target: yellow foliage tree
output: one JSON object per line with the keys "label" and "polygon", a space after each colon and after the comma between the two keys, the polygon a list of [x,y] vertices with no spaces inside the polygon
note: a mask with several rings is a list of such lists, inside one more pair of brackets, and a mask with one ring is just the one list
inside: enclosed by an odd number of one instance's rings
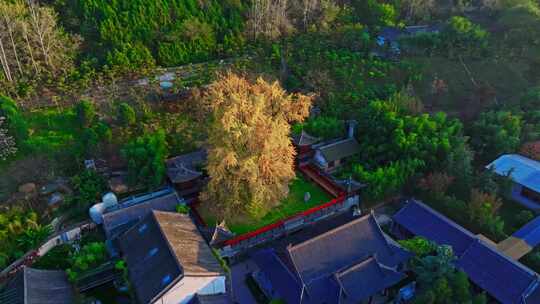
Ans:
{"label": "yellow foliage tree", "polygon": [[277,82],[269,83],[260,78],[254,82],[233,73],[228,73],[212,84],[204,98],[204,102],[211,114],[209,129],[208,171],[210,176],[210,181],[200,198],[223,216],[245,214],[258,219],[288,195],[288,184],[295,177],[294,166],[295,151],[290,139],[290,123],[303,121],[308,115],[313,98],[300,94],[287,94]]}

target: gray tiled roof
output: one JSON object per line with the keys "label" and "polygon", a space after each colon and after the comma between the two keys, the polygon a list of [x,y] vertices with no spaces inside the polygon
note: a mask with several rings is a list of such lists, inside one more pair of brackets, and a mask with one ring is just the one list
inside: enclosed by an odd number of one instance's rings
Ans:
{"label": "gray tiled roof", "polygon": [[[377,223],[373,214],[368,214],[293,246],[287,247],[287,256],[280,256],[274,250],[264,249],[259,251],[252,255],[254,261],[270,282],[272,290],[278,294],[289,303],[314,304],[344,304],[355,303],[389,287],[401,280],[405,275],[390,269],[410,258],[410,254],[394,244],[390,244]],[[343,291],[348,291],[348,299],[339,299]],[[358,284],[358,290],[354,290],[354,284]]]}
{"label": "gray tiled roof", "polygon": [[40,270],[27,267],[24,267],[11,282],[7,283],[7,288],[0,293],[0,303],[5,304],[71,304],[75,302],[74,293],[71,285],[68,281],[65,271],[44,270]]}
{"label": "gray tiled roof", "polygon": [[373,214],[369,214],[304,242],[288,248],[289,255],[302,280],[307,283],[317,278],[337,271],[358,262],[368,256],[376,254],[378,259],[382,263],[392,268],[407,259],[407,256],[404,257],[396,252],[395,248],[388,243]]}
{"label": "gray tiled roof", "polygon": [[309,135],[310,134],[306,133],[303,129],[299,135],[293,136],[293,143],[298,146],[305,146],[312,145],[320,141],[320,138]]}
{"label": "gray tiled roof", "polygon": [[397,272],[377,262],[377,258],[373,256],[336,274],[336,277],[346,296],[348,301],[358,303],[368,298],[374,294],[394,285],[406,277],[403,273]]}
{"label": "gray tiled roof", "polygon": [[209,247],[198,231],[197,228],[188,215],[181,214],[177,213],[154,211],[153,214],[158,223],[162,233],[182,267],[185,276],[194,275],[200,276],[209,275],[221,275],[223,270],[220,265],[212,253]]}
{"label": "gray tiled roof", "polygon": [[173,183],[179,183],[189,181],[202,176],[202,172],[197,170],[197,166],[204,164],[207,160],[207,152],[204,150],[199,150],[194,152],[185,154],[172,158],[171,158],[166,161],[167,171],[167,175]]}
{"label": "gray tiled roof", "polygon": [[120,237],[119,243],[128,267],[130,279],[139,303],[149,303],[153,299],[167,290],[184,276],[194,275],[201,276],[207,276],[220,274],[222,270],[209,248],[198,232],[196,227],[188,216],[177,213],[163,212],[154,210],[140,222]]}
{"label": "gray tiled roof", "polygon": [[459,256],[468,248],[475,238],[475,235],[430,207],[419,201],[413,200],[409,202],[392,217],[394,221],[414,234],[427,238],[441,245],[451,245],[456,255]]}
{"label": "gray tiled roof", "polygon": [[124,232],[142,219],[153,210],[168,211],[175,211],[176,207],[179,203],[179,199],[176,194],[173,192],[168,194],[153,198],[146,201],[123,208],[117,208],[119,209],[103,214],[103,227],[108,238],[114,237]]}
{"label": "gray tiled roof", "polygon": [[356,139],[352,138],[348,138],[334,143],[329,144],[324,146],[318,147],[318,149],[324,157],[327,162],[330,162],[343,159],[351,156],[356,154],[360,152],[360,146]]}
{"label": "gray tiled roof", "polygon": [[[157,295],[166,288],[174,281],[180,278],[182,273],[181,268],[168,246],[166,239],[162,235],[160,229],[155,220],[153,214],[149,214],[138,224],[133,227],[119,238],[119,244],[129,271],[129,277],[139,303],[149,303]],[[167,277],[170,278],[168,282],[162,280]]]}

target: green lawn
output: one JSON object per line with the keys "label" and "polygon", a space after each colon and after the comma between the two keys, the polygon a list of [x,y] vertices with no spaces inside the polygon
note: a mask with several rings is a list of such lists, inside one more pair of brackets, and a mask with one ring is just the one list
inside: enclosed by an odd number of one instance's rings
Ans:
{"label": "green lawn", "polygon": [[[279,206],[273,209],[260,220],[248,219],[243,219],[240,221],[237,219],[227,219],[226,221],[229,229],[238,235],[252,231],[277,221],[288,217],[323,203],[330,201],[332,197],[315,184],[306,180],[299,173],[296,179],[292,181],[289,187],[289,194],[287,198],[283,200]],[[198,211],[208,225],[214,225],[216,221],[215,217],[201,208]],[[309,202],[304,202],[304,195],[308,191],[311,195]]]}

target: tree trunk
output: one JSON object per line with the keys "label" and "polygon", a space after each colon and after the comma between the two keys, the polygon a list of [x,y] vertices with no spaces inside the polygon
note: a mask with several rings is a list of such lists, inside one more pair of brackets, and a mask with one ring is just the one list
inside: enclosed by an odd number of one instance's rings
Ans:
{"label": "tree trunk", "polygon": [[32,22],[31,23],[34,28],[38,38],[39,45],[43,54],[45,63],[54,71],[54,67],[50,59],[47,48],[45,46],[45,39],[42,27],[43,26],[40,21],[39,18],[38,13],[35,8],[35,5],[33,0],[27,0],[28,6],[29,6],[30,14]]}
{"label": "tree trunk", "polygon": [[3,15],[6,26],[8,30],[10,40],[13,51],[13,52],[17,65],[20,75],[21,77],[23,74],[23,72],[21,63],[19,59],[18,53],[14,38],[13,37],[13,30],[12,25],[14,22],[14,20],[9,20],[7,16],[4,11],[4,15]]}
{"label": "tree trunk", "polygon": [[2,38],[0,36],[0,61],[2,65],[6,78],[9,82],[13,82],[10,69],[8,60],[7,59],[4,47]]}
{"label": "tree trunk", "polygon": [[34,57],[33,52],[29,39],[28,35],[28,31],[26,23],[22,23],[21,25],[23,33],[24,38],[26,42],[27,47],[30,57],[30,59],[34,68],[36,75],[39,75],[39,69]]}

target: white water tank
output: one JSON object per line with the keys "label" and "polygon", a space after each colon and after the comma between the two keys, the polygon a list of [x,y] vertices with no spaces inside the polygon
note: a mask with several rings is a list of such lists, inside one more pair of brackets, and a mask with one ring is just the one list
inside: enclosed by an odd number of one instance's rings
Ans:
{"label": "white water tank", "polygon": [[111,192],[107,192],[102,198],[102,203],[104,204],[105,208],[105,209],[109,208],[118,204],[118,200],[115,194]]}
{"label": "white water tank", "polygon": [[99,203],[97,204],[96,204],[89,209],[89,213],[90,217],[94,223],[98,224],[102,224],[103,220],[103,213],[105,212],[106,208],[104,203]]}

